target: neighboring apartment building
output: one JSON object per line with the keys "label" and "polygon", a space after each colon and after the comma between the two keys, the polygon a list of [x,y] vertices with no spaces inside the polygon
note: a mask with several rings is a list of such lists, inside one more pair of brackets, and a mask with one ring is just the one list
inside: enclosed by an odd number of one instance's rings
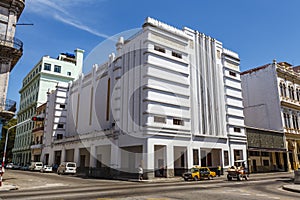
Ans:
{"label": "neighboring apartment building", "polygon": [[35,116],[32,117],[32,121],[34,122],[32,131],[32,135],[31,154],[31,160],[35,162],[39,162],[41,161],[42,147],[44,135],[44,124],[45,120],[44,120],[46,112],[46,103],[43,104],[36,108],[36,112]]}
{"label": "neighboring apartment building", "polygon": [[299,125],[300,103],[300,75],[298,72],[298,67],[294,67],[288,63],[284,62],[277,63],[274,59],[273,63],[249,70],[242,73],[242,84],[244,104],[245,123],[248,127],[263,131],[268,134],[261,134],[254,137],[256,144],[260,143],[260,147],[256,149],[250,149],[249,152],[253,169],[257,164],[262,168],[273,170],[279,169],[286,170],[297,169],[299,165],[300,153],[300,130]]}
{"label": "neighboring apartment building", "polygon": [[[147,18],[141,31],[126,40],[120,38],[116,45],[117,55],[111,54],[108,61],[100,66],[94,66],[91,72],[72,82],[69,88],[64,88],[67,99],[67,117],[65,131],[50,128],[47,121],[43,151],[44,159],[48,159],[49,164],[58,164],[63,161],[75,161],[81,167],[103,168],[108,167],[122,172],[135,173],[138,166],[142,165],[148,178],[160,176],[159,169],[164,167],[166,176],[180,175],[183,171],[195,165],[209,166],[213,168],[219,165],[226,168],[234,164],[235,160],[246,159],[246,145],[239,65],[239,58],[237,54],[223,48],[222,43],[208,36],[188,28],[181,30],[151,18]],[[47,112],[47,120],[55,117]],[[53,104],[53,100],[49,97],[49,105]],[[54,100],[58,107],[61,102]]]}
{"label": "neighboring apartment building", "polygon": [[[83,50],[75,49],[75,54],[65,53],[60,54],[57,59],[51,58],[48,56],[44,56],[26,76],[23,80],[23,84],[20,93],[20,105],[18,115],[18,123],[22,122],[33,117],[36,113],[36,108],[43,104],[47,101],[47,93],[55,88],[58,83],[63,82],[69,82],[73,80],[79,76],[82,72],[83,56]],[[17,127],[16,131],[16,135],[14,147],[13,152],[13,162],[16,163],[25,164],[31,161],[31,154],[32,132],[34,124],[32,121],[23,124]]]}
{"label": "neighboring apartment building", "polygon": [[21,57],[23,53],[23,44],[19,39],[15,38],[16,24],[25,6],[25,0],[2,0],[0,3],[0,140],[2,136],[2,124],[11,119],[15,114],[16,106],[16,102],[12,100],[7,99],[7,92],[9,80],[9,76],[11,71]]}

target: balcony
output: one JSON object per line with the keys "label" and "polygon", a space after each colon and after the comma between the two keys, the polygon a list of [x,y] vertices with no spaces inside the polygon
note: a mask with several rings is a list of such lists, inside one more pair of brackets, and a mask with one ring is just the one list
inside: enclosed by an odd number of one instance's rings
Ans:
{"label": "balcony", "polygon": [[15,115],[16,107],[16,102],[14,101],[13,100],[0,98],[0,118],[5,120],[9,120]]}
{"label": "balcony", "polygon": [[42,148],[42,144],[33,144],[35,145],[31,145],[31,149],[41,149]]}
{"label": "balcony", "polygon": [[10,60],[11,62],[11,66],[9,69],[9,71],[11,71],[18,61],[22,55],[23,53],[23,42],[18,39],[14,37],[9,37],[5,35],[0,34],[0,63],[9,63]]}
{"label": "balcony", "polygon": [[42,131],[43,133],[44,129],[44,126],[36,128],[35,127],[32,131],[32,133],[37,133],[35,132]]}

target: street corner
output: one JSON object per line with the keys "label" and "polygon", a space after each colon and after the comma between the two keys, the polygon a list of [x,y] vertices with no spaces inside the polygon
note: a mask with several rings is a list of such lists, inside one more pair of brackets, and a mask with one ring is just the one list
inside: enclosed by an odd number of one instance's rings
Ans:
{"label": "street corner", "polygon": [[288,191],[300,193],[300,184],[289,184],[287,185],[283,185],[282,188],[283,189]]}

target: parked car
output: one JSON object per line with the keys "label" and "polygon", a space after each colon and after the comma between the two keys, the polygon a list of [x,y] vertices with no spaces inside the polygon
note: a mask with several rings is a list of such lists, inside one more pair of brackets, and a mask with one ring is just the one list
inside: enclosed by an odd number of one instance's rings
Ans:
{"label": "parked car", "polygon": [[216,172],[212,171],[207,167],[200,167],[200,178],[203,179],[203,178],[212,179],[215,177],[216,177]]}
{"label": "parked car", "polygon": [[13,163],[7,163],[5,166],[6,169],[12,169],[13,167]]}
{"label": "parked car", "polygon": [[31,165],[29,166],[29,170],[34,171],[40,171],[42,169],[43,165],[43,163],[41,162],[31,162]]}
{"label": "parked car", "polygon": [[194,166],[193,168],[192,168],[187,172],[182,175],[185,181],[190,180],[195,180],[195,181],[206,178],[211,179],[216,176],[216,173],[212,171],[207,167]]}
{"label": "parked car", "polygon": [[25,171],[29,170],[29,165],[25,165],[21,167],[20,168],[20,169]]}
{"label": "parked car", "polygon": [[12,170],[13,169],[20,169],[21,168],[20,164],[13,164]]}
{"label": "parked car", "polygon": [[52,172],[52,166],[48,165],[44,165],[40,171],[40,172],[44,173],[45,172]]}
{"label": "parked car", "polygon": [[57,172],[59,175],[62,174],[76,174],[76,163],[74,162],[62,162],[59,166],[57,170]]}

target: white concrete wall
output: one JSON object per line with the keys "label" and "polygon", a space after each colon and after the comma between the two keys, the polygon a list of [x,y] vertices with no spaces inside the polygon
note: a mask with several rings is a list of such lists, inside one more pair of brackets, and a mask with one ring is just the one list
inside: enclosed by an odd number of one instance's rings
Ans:
{"label": "white concrete wall", "polygon": [[258,70],[251,73],[247,73],[242,75],[242,83],[244,104],[245,124],[248,126],[278,131],[282,130],[283,126],[280,113],[281,113],[279,95],[277,78],[275,66],[270,65],[263,69]]}

